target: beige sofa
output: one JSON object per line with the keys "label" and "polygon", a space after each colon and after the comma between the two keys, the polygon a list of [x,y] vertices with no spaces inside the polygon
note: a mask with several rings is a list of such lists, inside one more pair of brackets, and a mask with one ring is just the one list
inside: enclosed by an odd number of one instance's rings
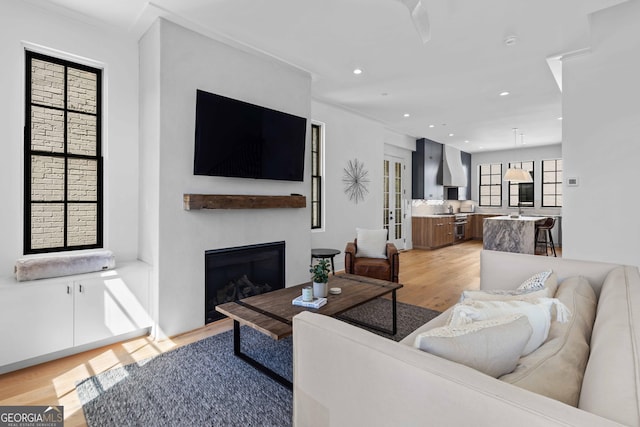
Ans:
{"label": "beige sofa", "polygon": [[[481,289],[513,289],[529,276],[545,269],[554,269],[559,281],[576,276],[585,277],[594,289],[598,301],[588,360],[577,408],[483,374],[475,370],[414,348],[410,337],[399,344],[332,318],[308,312],[294,317],[294,426],[456,426],[471,425],[494,426],[543,426],[554,425],[587,426],[640,425],[640,276],[636,267],[488,251],[481,253]],[[428,323],[442,324],[447,312]]]}

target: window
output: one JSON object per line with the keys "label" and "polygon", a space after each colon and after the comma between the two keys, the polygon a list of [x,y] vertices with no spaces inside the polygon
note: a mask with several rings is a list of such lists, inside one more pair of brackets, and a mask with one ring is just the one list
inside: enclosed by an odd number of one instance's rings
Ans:
{"label": "window", "polygon": [[322,156],[323,140],[322,136],[323,127],[318,124],[312,123],[311,128],[311,148],[312,162],[311,183],[312,187],[311,196],[311,229],[318,229],[322,228]]}
{"label": "window", "polygon": [[[509,183],[509,207],[516,207],[521,206],[526,207],[534,207],[534,182],[531,183]],[[514,168],[523,169],[529,172],[533,180],[534,176],[534,161],[526,161],[524,162],[519,162],[509,163],[509,168]]]}
{"label": "window", "polygon": [[542,160],[542,207],[562,207],[562,185],[563,181],[562,168],[563,170],[562,159],[556,159],[552,160]]}
{"label": "window", "polygon": [[481,164],[479,167],[479,196],[479,206],[502,207],[502,164]]}
{"label": "window", "polygon": [[102,169],[101,146],[101,70],[27,51],[26,56],[25,181],[25,202],[24,253],[34,253],[102,247]]}

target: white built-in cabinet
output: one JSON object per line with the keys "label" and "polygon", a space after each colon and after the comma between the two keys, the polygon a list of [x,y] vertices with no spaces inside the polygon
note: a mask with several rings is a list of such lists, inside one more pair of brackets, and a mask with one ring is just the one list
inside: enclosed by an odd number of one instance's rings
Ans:
{"label": "white built-in cabinet", "polygon": [[137,332],[144,335],[152,325],[149,309],[149,266],[141,262],[131,262],[110,270],[67,277],[0,284],[0,340],[3,349],[0,353],[0,373],[12,370],[11,365],[50,354],[67,350],[69,354],[90,348],[92,344],[100,345]]}

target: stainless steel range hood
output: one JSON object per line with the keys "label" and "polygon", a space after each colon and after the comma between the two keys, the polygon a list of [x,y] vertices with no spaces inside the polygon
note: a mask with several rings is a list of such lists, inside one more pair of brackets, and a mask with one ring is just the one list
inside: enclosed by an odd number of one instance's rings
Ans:
{"label": "stainless steel range hood", "polygon": [[461,151],[455,148],[445,145],[443,151],[443,185],[451,187],[467,187],[467,182],[462,163]]}

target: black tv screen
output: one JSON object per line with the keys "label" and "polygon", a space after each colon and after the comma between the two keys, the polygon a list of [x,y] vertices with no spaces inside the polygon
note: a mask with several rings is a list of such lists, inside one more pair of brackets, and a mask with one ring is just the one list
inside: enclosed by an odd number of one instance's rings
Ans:
{"label": "black tv screen", "polygon": [[303,181],[304,171],[305,140],[307,123],[306,118],[301,117],[199,90],[198,89],[196,104],[194,175],[201,175],[298,181]]}

